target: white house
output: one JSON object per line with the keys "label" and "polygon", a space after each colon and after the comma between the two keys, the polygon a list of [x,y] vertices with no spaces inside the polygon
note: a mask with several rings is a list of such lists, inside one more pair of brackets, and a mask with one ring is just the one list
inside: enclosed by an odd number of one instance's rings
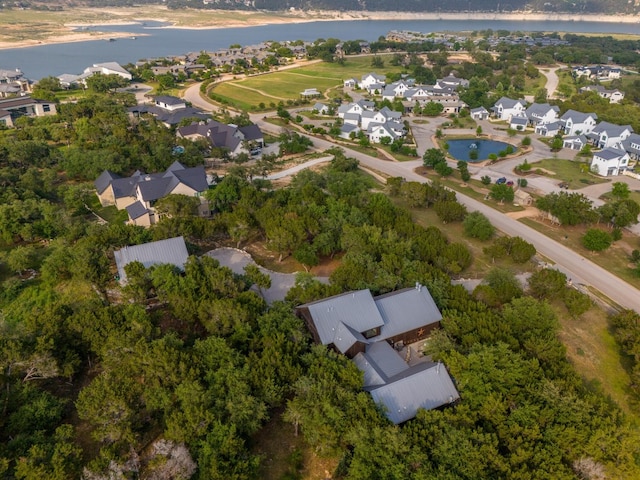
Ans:
{"label": "white house", "polygon": [[340,105],[338,109],[338,115],[340,118],[344,118],[344,115],[348,113],[353,113],[361,115],[363,111],[373,111],[375,105],[374,102],[364,100],[360,100],[360,101],[347,104]]}
{"label": "white house", "polygon": [[537,124],[535,127],[535,133],[542,136],[547,137],[554,137],[559,134],[561,130],[561,126],[559,122],[550,122],[552,123]]}
{"label": "white house", "polygon": [[590,167],[591,171],[602,176],[612,176],[619,175],[627,169],[630,158],[629,154],[623,150],[621,145],[618,144],[618,148],[609,147],[593,154],[593,156]]}
{"label": "white house", "polygon": [[339,137],[346,139],[351,139],[352,133],[354,137],[355,136],[360,132],[360,128],[356,125],[349,124],[345,124],[340,127],[340,132]]}
{"label": "white house", "polygon": [[519,131],[523,131],[527,128],[528,124],[528,120],[526,117],[516,116],[511,116],[509,122],[509,128],[515,130]]}
{"label": "white house", "polygon": [[581,134],[586,135],[592,132],[597,123],[598,116],[594,113],[584,113],[569,109],[560,118],[564,134],[572,136],[580,135]]}
{"label": "white house", "polygon": [[563,139],[563,148],[568,148],[574,150],[581,150],[588,142],[588,138],[584,135],[578,135],[574,136],[568,136]]}
{"label": "white house", "polygon": [[350,78],[343,81],[343,87],[346,88],[354,88],[358,85],[358,81],[354,78]]}
{"label": "white house", "polygon": [[551,123],[554,122],[558,119],[559,107],[551,105],[547,103],[542,104],[534,103],[525,110],[525,115],[533,127],[539,124]]}
{"label": "white house", "polygon": [[624,92],[617,89],[607,89],[600,85],[592,85],[590,86],[585,86],[580,89],[581,92],[589,91],[593,91],[597,93],[601,97],[609,100],[609,103],[619,103],[623,100],[625,96]]}
{"label": "white house", "polygon": [[610,122],[601,122],[596,126],[588,136],[598,148],[604,148],[611,147],[624,141],[633,133],[633,128],[629,125],[622,126],[609,123]]}
{"label": "white house", "polygon": [[376,84],[380,84],[384,85],[386,81],[386,75],[380,75],[373,73],[363,74],[359,83],[359,87],[362,89],[369,89],[370,86]]}
{"label": "white house", "polygon": [[500,98],[492,108],[492,110],[496,118],[509,121],[513,117],[524,117],[527,103],[523,100],[515,100],[505,97]]}
{"label": "white house", "polygon": [[489,113],[483,106],[476,108],[470,110],[470,115],[472,119],[477,120],[484,120],[488,118],[489,117]]}
{"label": "white house", "polygon": [[318,102],[313,105],[312,110],[322,115],[328,115],[330,108],[329,106],[323,103],[319,102]]}
{"label": "white house", "polygon": [[177,97],[171,96],[158,96],[154,98],[154,104],[158,107],[162,108],[169,111],[173,111],[186,108],[186,103],[181,99]]}
{"label": "white house", "polygon": [[640,134],[632,133],[627,139],[622,142],[623,147],[625,151],[629,154],[632,159],[636,161],[640,160]]}
{"label": "white house", "polygon": [[371,124],[367,130],[367,134],[369,138],[372,143],[381,143],[381,139],[385,137],[389,137],[393,141],[402,136],[397,133],[396,127],[388,123],[383,124]]}

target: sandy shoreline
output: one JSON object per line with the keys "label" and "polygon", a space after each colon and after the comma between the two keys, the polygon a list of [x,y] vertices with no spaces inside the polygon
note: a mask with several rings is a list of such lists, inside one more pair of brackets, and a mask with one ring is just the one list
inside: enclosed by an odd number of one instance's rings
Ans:
{"label": "sandy shoreline", "polygon": [[[117,19],[101,21],[94,23],[71,23],[63,25],[68,32],[62,35],[58,34],[38,40],[0,41],[0,50],[27,47],[98,40],[106,40],[110,38],[126,38],[135,34],[124,32],[105,32],[76,30],[83,27],[105,25],[136,25],[146,21],[165,22],[171,24],[162,28],[194,30],[253,27],[255,26],[330,21],[395,20],[490,20],[515,21],[559,21],[640,24],[640,15],[583,15],[518,12],[509,14],[486,12],[433,13],[427,12],[399,12],[321,11],[263,12],[265,16],[253,18],[246,12],[232,12],[234,19],[227,18],[230,12],[221,11],[219,20],[213,17],[198,25],[185,26],[173,22],[168,18],[150,18],[141,16],[132,20]],[[145,36],[137,32],[135,36]]]}

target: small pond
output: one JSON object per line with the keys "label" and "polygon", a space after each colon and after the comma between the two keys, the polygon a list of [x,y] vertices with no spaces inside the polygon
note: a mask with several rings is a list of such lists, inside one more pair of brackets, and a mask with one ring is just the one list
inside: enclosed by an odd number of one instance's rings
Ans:
{"label": "small pond", "polygon": [[457,160],[462,160],[470,163],[474,163],[487,160],[492,153],[497,154],[511,145],[504,142],[491,140],[470,138],[468,139],[453,139],[447,140],[449,154]]}

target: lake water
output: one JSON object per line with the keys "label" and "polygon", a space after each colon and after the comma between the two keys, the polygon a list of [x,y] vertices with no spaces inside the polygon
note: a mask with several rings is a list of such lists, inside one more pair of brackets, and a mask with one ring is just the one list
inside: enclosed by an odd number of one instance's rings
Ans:
{"label": "lake water", "polygon": [[[462,160],[471,163],[481,162],[488,159],[490,154],[497,154],[506,148],[509,144],[498,141],[482,139],[453,139],[451,140],[447,140],[448,148],[447,152],[457,160]],[[477,158],[473,160],[470,159],[470,151],[477,151]]]}
{"label": "lake water", "polygon": [[406,30],[420,32],[448,32],[482,30],[486,29],[530,32],[543,31],[596,33],[627,33],[638,34],[639,24],[624,24],[595,22],[547,21],[463,20],[358,20],[354,21],[335,21],[222,29],[190,30],[171,28],[160,28],[162,24],[152,22],[123,26],[102,26],[94,30],[131,33],[137,39],[125,38],[112,41],[99,40],[23,48],[0,50],[0,68],[8,69],[19,68],[28,78],[38,79],[51,75],[56,76],[65,73],[79,74],[87,67],[95,63],[113,61],[123,64],[133,63],[139,60],[183,54],[205,50],[210,51],[228,47],[233,44],[250,45],[269,40],[281,41],[288,40],[299,40],[311,41],[321,38],[338,38],[342,40],[375,40],[393,30]]}

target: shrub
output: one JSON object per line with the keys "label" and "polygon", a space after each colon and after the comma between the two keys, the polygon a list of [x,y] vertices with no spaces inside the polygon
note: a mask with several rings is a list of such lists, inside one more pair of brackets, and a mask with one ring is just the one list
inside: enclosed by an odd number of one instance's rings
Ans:
{"label": "shrub", "polygon": [[481,183],[486,186],[490,185],[491,183],[491,179],[490,177],[486,175],[481,177]]}
{"label": "shrub", "polygon": [[463,222],[464,231],[467,236],[485,241],[489,239],[494,235],[495,231],[494,227],[486,216],[480,212],[476,211],[466,216]]}
{"label": "shrub", "polygon": [[602,251],[607,249],[610,247],[613,240],[611,235],[607,232],[602,230],[593,228],[588,230],[582,238],[582,242],[585,247],[586,248],[592,251]]}
{"label": "shrub", "polygon": [[531,138],[529,136],[525,136],[522,140],[521,144],[524,146],[529,146],[531,143]]}
{"label": "shrub", "polygon": [[517,184],[518,186],[523,188],[527,186],[528,184],[528,183],[527,179],[521,178],[520,177],[517,181]]}

